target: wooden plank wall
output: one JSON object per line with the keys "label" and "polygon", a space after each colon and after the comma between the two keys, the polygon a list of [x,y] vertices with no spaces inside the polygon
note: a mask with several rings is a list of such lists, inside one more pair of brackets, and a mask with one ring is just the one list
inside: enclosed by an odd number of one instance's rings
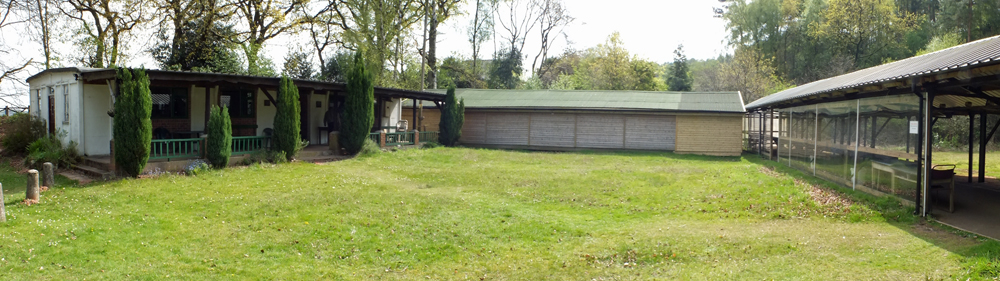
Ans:
{"label": "wooden plank wall", "polygon": [[597,114],[587,113],[536,113],[514,112],[466,112],[461,142],[474,145],[494,145],[518,147],[588,148],[660,150],[671,150],[675,149],[676,121],[675,116],[649,115]]}
{"label": "wooden plank wall", "polygon": [[625,129],[625,148],[630,149],[661,150],[674,150],[675,138],[675,130],[676,118],[673,116],[628,116]]}
{"label": "wooden plank wall", "polygon": [[530,145],[538,146],[559,147],[575,147],[574,140],[576,118],[576,114],[533,113],[531,117]]}
{"label": "wooden plank wall", "polygon": [[741,154],[742,141],[740,132],[743,120],[741,115],[708,115],[686,116],[682,115],[676,117],[676,136],[677,134],[675,153],[686,153],[723,156],[737,156]]}

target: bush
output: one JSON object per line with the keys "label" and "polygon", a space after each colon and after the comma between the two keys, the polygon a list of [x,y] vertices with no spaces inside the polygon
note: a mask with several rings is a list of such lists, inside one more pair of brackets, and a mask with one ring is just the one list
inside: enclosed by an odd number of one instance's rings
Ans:
{"label": "bush", "polygon": [[366,140],[374,123],[374,100],[372,76],[371,72],[366,69],[362,52],[356,52],[354,60],[353,67],[348,76],[346,88],[347,94],[345,101],[344,116],[341,126],[341,130],[338,137],[340,145],[350,154],[358,153],[362,148]]}
{"label": "bush", "polygon": [[199,159],[195,159],[185,169],[185,174],[192,176],[196,176],[199,174],[209,170],[211,167],[209,164]]}
{"label": "bush", "polygon": [[292,160],[298,151],[301,142],[300,138],[300,111],[299,94],[295,85],[288,77],[282,75],[279,88],[276,106],[276,112],[274,120],[274,129],[272,149],[284,152],[287,160]]}
{"label": "bush", "polygon": [[50,162],[57,167],[70,167],[77,163],[80,158],[76,147],[76,143],[72,142],[64,148],[60,139],[66,136],[66,132],[60,131],[56,137],[44,137],[37,140],[28,145],[27,151],[28,153],[24,160],[24,165],[34,168],[40,169],[45,162]]}
{"label": "bush", "polygon": [[114,107],[113,129],[114,149],[114,159],[121,171],[127,176],[136,177],[140,175],[149,159],[152,134],[151,115],[152,103],[148,77],[143,69],[134,69],[118,68],[118,77],[120,81],[118,95]]}
{"label": "bush", "polygon": [[45,137],[47,132],[47,126],[43,119],[24,113],[20,113],[0,120],[0,145],[5,153],[12,154],[26,154],[28,151],[28,146],[37,140]]}
{"label": "bush", "polygon": [[460,101],[456,100],[455,91],[455,87],[449,87],[441,112],[441,118],[439,122],[439,126],[440,130],[438,139],[441,144],[448,146],[453,146],[457,144],[461,136],[461,130],[464,123],[464,98]]}
{"label": "bush", "polygon": [[241,163],[245,165],[268,163],[278,164],[287,162],[286,154],[282,151],[266,150],[257,150],[242,160]]}
{"label": "bush", "polygon": [[421,148],[428,149],[439,147],[441,146],[441,144],[436,142],[427,142],[422,144]]}
{"label": "bush", "polygon": [[378,144],[371,140],[366,138],[363,143],[362,147],[358,153],[358,156],[371,156],[376,155],[382,152],[382,151]]}
{"label": "bush", "polygon": [[206,157],[213,167],[220,169],[224,168],[228,165],[232,150],[232,128],[230,116],[226,107],[212,106],[211,113],[208,124],[208,135],[206,141]]}

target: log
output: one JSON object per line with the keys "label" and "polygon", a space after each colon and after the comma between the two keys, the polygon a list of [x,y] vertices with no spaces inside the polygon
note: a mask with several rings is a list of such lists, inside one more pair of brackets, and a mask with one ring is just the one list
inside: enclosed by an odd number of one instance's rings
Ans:
{"label": "log", "polygon": [[30,169],[32,170],[28,170],[28,178],[27,182],[26,195],[26,200],[37,203],[39,200],[39,178],[38,171],[34,169]]}
{"label": "log", "polygon": [[50,188],[53,188],[55,183],[54,180],[54,168],[53,164],[49,162],[45,162],[44,164],[43,162],[43,182],[42,186]]}
{"label": "log", "polygon": [[0,183],[0,222],[5,222],[6,220],[5,209],[4,204],[4,199],[2,183]]}

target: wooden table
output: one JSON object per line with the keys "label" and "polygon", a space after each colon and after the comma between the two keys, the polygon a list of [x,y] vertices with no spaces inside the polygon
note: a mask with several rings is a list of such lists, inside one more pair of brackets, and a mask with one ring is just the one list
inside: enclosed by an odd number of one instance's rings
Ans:
{"label": "wooden table", "polygon": [[915,168],[906,166],[894,166],[888,163],[875,161],[872,161],[872,175],[876,183],[879,181],[881,172],[889,173],[891,178],[890,183],[890,189],[893,194],[895,194],[896,179],[898,179],[915,184],[918,182],[916,170]]}

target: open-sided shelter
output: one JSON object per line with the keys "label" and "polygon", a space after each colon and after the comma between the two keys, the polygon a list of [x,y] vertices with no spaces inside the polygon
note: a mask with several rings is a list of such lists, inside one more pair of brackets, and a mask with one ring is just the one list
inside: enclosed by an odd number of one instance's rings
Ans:
{"label": "open-sided shelter", "polygon": [[1000,124],[987,124],[987,115],[1000,113],[1000,37],[991,37],[946,49],[813,82],[770,95],[748,104],[745,122],[745,148],[812,174],[854,188],[878,194],[889,194],[914,203],[921,216],[930,213],[931,188],[942,186],[949,190],[947,167],[934,168],[933,151],[934,135],[929,133],[938,119],[962,115],[969,116],[969,181],[972,181],[973,139],[979,142],[979,181],[983,182],[986,145]]}

